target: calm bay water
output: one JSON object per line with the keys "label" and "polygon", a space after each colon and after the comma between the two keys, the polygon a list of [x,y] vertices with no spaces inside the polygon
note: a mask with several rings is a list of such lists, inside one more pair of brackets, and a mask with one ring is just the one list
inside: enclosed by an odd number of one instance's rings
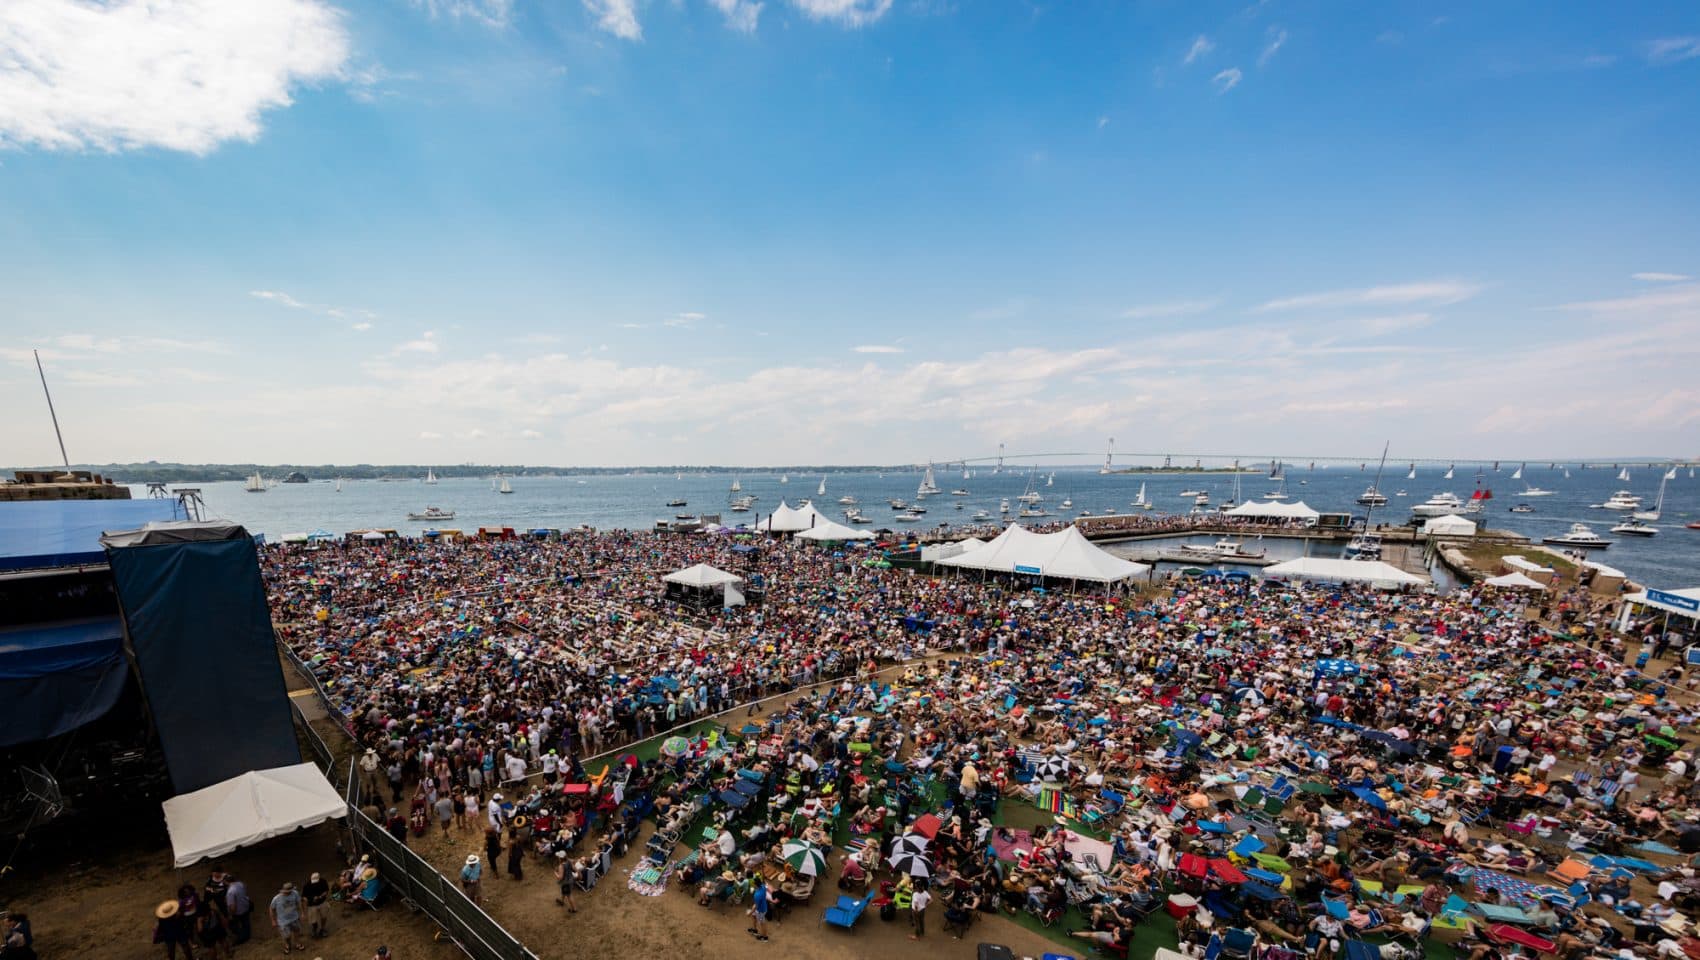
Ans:
{"label": "calm bay water", "polygon": [[[971,480],[957,472],[939,471],[935,480],[946,493],[928,499],[926,520],[908,525],[893,523],[889,498],[914,499],[921,472],[826,474],[827,495],[815,496],[822,475],[791,475],[783,485],[777,473],[740,475],[744,494],[758,496],[751,514],[728,513],[730,475],[642,475],[510,478],[513,495],[497,494],[490,479],[443,479],[433,486],[417,481],[345,481],[339,493],[329,481],[277,486],[263,493],[247,493],[239,482],[202,485],[209,514],[234,520],[274,540],[286,533],[383,527],[415,534],[433,525],[408,521],[405,514],[433,505],[456,511],[456,520],[434,525],[472,531],[481,526],[646,528],[677,513],[720,513],[724,523],[753,522],[787,500],[793,505],[806,498],[834,519],[842,517],[841,495],[855,496],[875,528],[924,529],[943,523],[967,525],[976,509],[997,515],[1000,499],[1021,495],[1030,482],[1029,474],[976,469]],[[1625,484],[1604,468],[1572,470],[1570,479],[1544,465],[1526,469],[1524,480],[1558,495],[1518,500],[1525,483],[1508,479],[1514,464],[1481,480],[1495,495],[1486,513],[1472,518],[1490,527],[1540,537],[1563,533],[1573,521],[1586,523],[1615,544],[1593,556],[1655,587],[1686,587],[1700,583],[1700,530],[1686,530],[1683,524],[1700,518],[1700,479],[1690,479],[1685,468],[1668,485],[1659,534],[1651,538],[1624,537],[1607,532],[1623,515],[1590,508],[1624,487],[1644,497],[1649,509],[1657,493],[1660,472],[1642,468]],[[1126,513],[1142,482],[1157,512],[1185,513],[1192,504],[1176,494],[1183,489],[1205,490],[1218,503],[1230,494],[1233,478],[1225,474],[1099,474],[1094,470],[1057,468],[1051,486],[1043,485],[1048,469],[1032,480],[1057,520],[1063,498],[1072,498],[1071,517],[1084,508],[1101,515],[1108,507]],[[1365,512],[1353,502],[1373,478],[1373,463],[1369,470],[1288,468],[1287,489],[1292,499],[1324,512]],[[1443,490],[1467,498],[1476,485],[1471,472],[1460,467],[1454,480],[1444,481],[1440,469],[1422,468],[1414,481],[1390,464],[1382,484],[1383,493],[1407,492],[1374,514],[1377,522],[1404,523],[1411,506]],[[1241,474],[1242,499],[1256,499],[1275,486],[1262,475]],[[1522,501],[1535,507],[1535,514],[1511,514],[1508,508]],[[674,497],[687,500],[686,508],[665,506]],[[969,497],[948,496],[955,487],[969,490]]]}

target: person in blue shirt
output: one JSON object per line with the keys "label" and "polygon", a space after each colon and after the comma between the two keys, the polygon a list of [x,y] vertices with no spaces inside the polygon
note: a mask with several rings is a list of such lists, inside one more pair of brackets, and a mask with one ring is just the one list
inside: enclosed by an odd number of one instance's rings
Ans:
{"label": "person in blue shirt", "polygon": [[768,920],[771,908],[769,890],[764,880],[758,876],[754,881],[750,914],[753,920],[753,926],[746,931],[753,934],[757,940],[764,942],[768,940]]}

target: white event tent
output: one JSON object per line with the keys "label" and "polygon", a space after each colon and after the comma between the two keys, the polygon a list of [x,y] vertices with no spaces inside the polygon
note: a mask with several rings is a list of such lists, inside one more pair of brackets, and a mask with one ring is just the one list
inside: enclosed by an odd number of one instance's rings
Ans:
{"label": "white event tent", "polygon": [[1147,572],[1151,567],[1115,556],[1090,542],[1073,525],[1052,533],[1039,534],[1018,524],[1011,524],[997,537],[981,546],[939,561],[941,565],[994,572],[1033,574],[1055,579],[1082,580],[1106,583],[1123,581]]}
{"label": "white event tent", "polygon": [[814,508],[810,502],[804,501],[800,507],[792,508],[783,500],[770,516],[759,521],[755,526],[758,531],[770,533],[795,533],[806,530],[812,527],[834,522]]}
{"label": "white event tent", "polygon": [[1508,574],[1487,579],[1483,581],[1485,585],[1503,589],[1527,589],[1546,590],[1546,585],[1529,577],[1522,573],[1514,571]]}
{"label": "white event tent", "polygon": [[921,552],[921,558],[923,562],[938,562],[948,558],[957,556],[985,545],[986,541],[970,536],[962,541],[923,546]]}
{"label": "white event tent", "polygon": [[1449,515],[1429,518],[1420,530],[1424,535],[1449,537],[1474,536],[1478,529],[1477,524],[1460,516]]}
{"label": "white event tent", "polygon": [[663,581],[696,588],[709,588],[742,582],[742,578],[704,563],[699,564],[665,575]]}
{"label": "white event tent", "polygon": [[1283,520],[1299,520],[1311,525],[1320,517],[1320,513],[1301,501],[1289,503],[1278,501],[1249,501],[1224,512],[1228,516]]}
{"label": "white event tent", "polygon": [[1404,571],[1383,561],[1337,559],[1316,557],[1302,557],[1263,568],[1263,576],[1338,582],[1363,582],[1379,589],[1390,589],[1402,586],[1425,584],[1427,580]]}
{"label": "white event tent", "polygon": [[314,764],[302,764],[248,772],[202,789],[170,798],[162,803],[174,856],[174,866],[181,868],[205,858],[222,856],[238,848],[348,814],[344,800]]}
{"label": "white event tent", "polygon": [[1681,589],[1644,591],[1624,596],[1626,612],[1631,604],[1645,609],[1649,608],[1691,619],[1700,620],[1700,586]]}
{"label": "white event tent", "polygon": [[1528,560],[1524,556],[1517,554],[1509,554],[1501,557],[1501,563],[1515,571],[1533,575],[1538,574],[1550,577],[1555,573],[1554,568],[1546,567]]}
{"label": "white event tent", "polygon": [[834,541],[873,540],[875,535],[869,531],[858,530],[830,520],[825,520],[796,534],[796,539],[815,541]]}

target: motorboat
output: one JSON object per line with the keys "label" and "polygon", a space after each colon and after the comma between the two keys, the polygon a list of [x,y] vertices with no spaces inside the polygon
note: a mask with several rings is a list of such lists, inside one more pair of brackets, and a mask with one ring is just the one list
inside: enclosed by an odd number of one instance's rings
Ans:
{"label": "motorboat", "polygon": [[1203,558],[1227,560],[1236,559],[1264,559],[1266,551],[1249,552],[1244,549],[1242,543],[1232,539],[1225,538],[1210,544],[1182,544],[1179,549],[1183,552]]}
{"label": "motorboat", "polygon": [[923,515],[927,513],[927,508],[926,508],[918,502],[910,505],[908,509],[909,511],[918,515]]}
{"label": "motorboat", "polygon": [[1700,521],[1692,521],[1685,525],[1687,529],[1700,530]]}
{"label": "motorboat", "polygon": [[1080,510],[1078,515],[1082,517],[1089,517],[1093,516],[1092,510],[1084,508]]}
{"label": "motorboat", "polygon": [[424,511],[407,513],[408,520],[430,522],[451,520],[455,518],[456,514],[454,510],[447,510],[434,506],[427,506]]}
{"label": "motorboat", "polygon": [[1008,498],[1005,498],[1000,501],[999,510],[1001,514],[1006,515],[1011,512],[1010,502]]}
{"label": "motorboat", "polygon": [[1356,503],[1368,506],[1385,506],[1388,502],[1388,498],[1383,494],[1372,484],[1356,499]]}
{"label": "motorboat", "polygon": [[1626,490],[1619,490],[1599,506],[1604,509],[1622,511],[1636,511],[1642,506],[1642,498]]}
{"label": "motorboat", "polygon": [[847,521],[853,524],[871,523],[872,519],[865,517],[858,509],[852,508],[844,511],[844,515]]}
{"label": "motorboat", "polygon": [[1394,495],[1395,498],[1403,498],[1408,496],[1407,490],[1401,489],[1396,491]]}
{"label": "motorboat", "polygon": [[696,519],[693,515],[686,513],[679,513],[674,515],[676,520],[686,521]]}
{"label": "motorboat", "polygon": [[1073,502],[1071,497],[1066,497],[1060,504],[1061,509],[1067,509],[1072,508]]}
{"label": "motorboat", "polygon": [[909,505],[907,502],[901,499],[894,498],[888,500],[888,504],[892,509],[901,511],[908,509]]}
{"label": "motorboat", "polygon": [[1210,499],[1208,493],[1201,492],[1195,497],[1194,502],[1195,506],[1203,507],[1210,505]]}
{"label": "motorboat", "polygon": [[686,499],[676,498],[667,501],[666,506],[671,507],[680,507],[688,505]]}
{"label": "motorboat", "polygon": [[983,509],[979,509],[971,517],[972,520],[979,521],[991,520],[991,514]]}
{"label": "motorboat", "polygon": [[748,512],[752,509],[754,498],[749,496],[744,496],[733,499],[729,505],[729,511],[738,513]]}
{"label": "motorboat", "polygon": [[1367,533],[1361,533],[1351,538],[1342,555],[1344,559],[1371,560],[1380,560],[1382,551],[1382,538],[1379,534]]}
{"label": "motorboat", "polygon": [[951,496],[965,497],[970,495],[970,491],[960,488],[955,488],[950,493]]}
{"label": "motorboat", "polygon": [[1528,504],[1520,503],[1511,507],[1508,512],[1522,514],[1530,514],[1535,512],[1534,508]]}
{"label": "motorboat", "polygon": [[[1107,507],[1101,511],[1101,516],[1114,516],[1118,515],[1118,510],[1113,507]],[[1148,504],[1147,508],[1149,508]]]}
{"label": "motorboat", "polygon": [[860,503],[856,497],[850,495],[846,495],[838,498],[837,502],[841,505],[854,506]]}
{"label": "motorboat", "polygon": [[1658,534],[1658,528],[1632,516],[1631,518],[1610,528],[1611,533],[1648,537]]}
{"label": "motorboat", "polygon": [[1573,523],[1565,535],[1544,537],[1542,542],[1547,544],[1573,547],[1602,549],[1610,546],[1613,541],[1607,540],[1595,533],[1585,524]]}
{"label": "motorboat", "polygon": [[918,522],[923,519],[922,515],[909,511],[897,514],[893,519],[897,522],[906,523]]}
{"label": "motorboat", "polygon": [[1033,518],[1049,516],[1049,512],[1041,505],[1035,504],[1036,505],[1024,506],[1018,511],[1018,516],[1022,518]]}
{"label": "motorboat", "polygon": [[1195,497],[1201,494],[1202,491],[1188,489],[1180,492],[1177,496],[1184,498],[1191,497]]}
{"label": "motorboat", "polygon": [[1423,517],[1435,517],[1461,514],[1466,504],[1455,495],[1449,492],[1436,494],[1422,503],[1414,505],[1411,509],[1414,516]]}

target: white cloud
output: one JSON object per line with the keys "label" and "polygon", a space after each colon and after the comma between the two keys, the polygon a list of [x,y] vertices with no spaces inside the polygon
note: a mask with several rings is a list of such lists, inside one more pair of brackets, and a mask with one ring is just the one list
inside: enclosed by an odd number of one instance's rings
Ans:
{"label": "white cloud", "polygon": [[433,431],[421,431],[418,435],[419,439],[424,440],[439,440],[443,438],[443,434]]}
{"label": "white cloud", "polygon": [[1212,82],[1216,87],[1219,94],[1225,93],[1236,87],[1242,79],[1242,71],[1236,67],[1230,67],[1219,72],[1212,78]]}
{"label": "white cloud", "polygon": [[752,33],[756,31],[760,14],[765,4],[751,0],[709,0],[710,4],[722,14],[727,27],[737,32]]}
{"label": "white cloud", "polygon": [[859,28],[873,23],[884,17],[891,10],[892,0],[790,0],[790,4],[811,20],[835,22],[847,28]]}
{"label": "white cloud", "polygon": [[457,20],[466,19],[494,28],[505,28],[510,21],[513,9],[513,0],[411,0],[413,6],[425,10],[433,19],[444,17]]}
{"label": "white cloud", "polygon": [[439,352],[440,346],[433,331],[425,331],[416,339],[405,342],[397,346],[393,352],[394,354],[413,353],[435,354]]}
{"label": "white cloud", "polygon": [[623,39],[635,41],[642,39],[642,28],[637,18],[636,9],[636,0],[582,0],[585,9],[596,17],[596,27]]}
{"label": "white cloud", "polygon": [[1206,312],[1218,306],[1220,301],[1215,299],[1204,300],[1180,300],[1139,305],[1123,311],[1121,315],[1124,319],[1143,320],[1195,315]]}
{"label": "white cloud", "polygon": [[1360,336],[1369,337],[1382,336],[1432,325],[1433,316],[1425,311],[1405,314],[1375,317],[1354,321],[1346,327],[1347,332]]}
{"label": "white cloud", "polygon": [[304,84],[341,78],[350,51],[340,12],[320,0],[116,0],[99,4],[77,0],[10,0],[0,4],[0,147],[109,151],[160,148],[204,155],[228,140],[254,141],[261,135],[263,112],[292,104],[292,90]]}
{"label": "white cloud", "polygon": [[1257,61],[1257,65],[1261,68],[1282,48],[1288,38],[1288,34],[1285,29],[1270,27],[1268,31],[1268,40]]}
{"label": "white cloud", "polygon": [[853,348],[853,352],[861,354],[900,354],[905,352],[903,348],[891,345],[860,345]]}
{"label": "white cloud", "polygon": [[1254,312],[1267,312],[1306,309],[1424,303],[1443,305],[1461,302],[1477,295],[1482,288],[1479,284],[1449,280],[1430,281],[1319,292],[1271,300],[1254,308]]}
{"label": "white cloud", "polygon": [[1183,64],[1190,64],[1212,52],[1215,48],[1216,44],[1205,35],[1199,34],[1189,48],[1183,59]]}
{"label": "white cloud", "polygon": [[663,320],[662,325],[666,327],[679,328],[690,328],[695,326],[706,319],[706,315],[699,312],[681,312]]}
{"label": "white cloud", "polygon": [[1097,129],[1102,130],[1110,123],[1110,118],[1106,115],[1100,115],[1097,119],[1096,123]]}
{"label": "white cloud", "polygon": [[1640,272],[1632,275],[1632,279],[1643,282],[1664,283],[1684,282],[1692,279],[1689,275],[1663,272]]}
{"label": "white cloud", "polygon": [[1590,301],[1574,302],[1560,305],[1559,309],[1586,312],[1603,315],[1612,314],[1638,313],[1675,308],[1700,308],[1700,284],[1679,284],[1663,286],[1653,291],[1627,297]]}
{"label": "white cloud", "polygon": [[288,308],[343,321],[360,318],[351,325],[351,329],[362,332],[370,329],[372,325],[371,321],[378,318],[378,314],[370,309],[354,307],[345,307],[305,302],[283,291],[271,290],[254,290],[249,292],[251,297],[268,301]]}
{"label": "white cloud", "polygon": [[1656,39],[1647,45],[1647,60],[1657,64],[1673,63],[1700,57],[1700,36],[1674,36]]}

